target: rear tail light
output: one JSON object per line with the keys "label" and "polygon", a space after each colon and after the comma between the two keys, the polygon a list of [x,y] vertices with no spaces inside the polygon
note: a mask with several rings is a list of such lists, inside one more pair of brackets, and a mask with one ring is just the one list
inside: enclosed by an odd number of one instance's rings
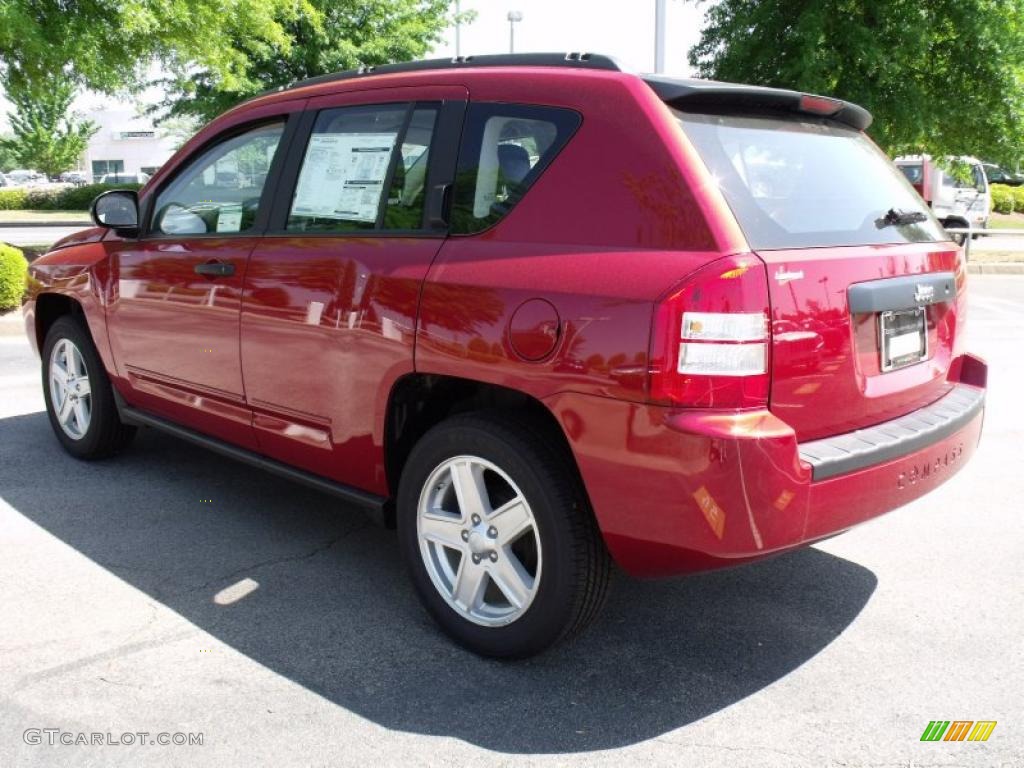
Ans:
{"label": "rear tail light", "polygon": [[769,386],[769,306],[766,268],[754,254],[720,259],[693,274],[670,291],[657,305],[651,339],[649,397],[652,402],[676,406],[738,408],[763,407],[767,405]]}

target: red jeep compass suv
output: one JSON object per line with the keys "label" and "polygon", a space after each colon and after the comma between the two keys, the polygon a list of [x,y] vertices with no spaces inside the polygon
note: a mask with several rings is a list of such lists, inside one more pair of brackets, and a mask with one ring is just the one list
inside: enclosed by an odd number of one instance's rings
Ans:
{"label": "red jeep compass suv", "polygon": [[207,125],[138,193],[108,192],[93,203],[94,228],[65,239],[32,265],[33,287],[24,311],[29,337],[40,351],[48,418],[63,447],[79,458],[107,457],[127,444],[138,425],[154,427],[325,490],[395,526],[413,582],[428,610],[456,641],[481,654],[509,657],[533,654],[590,623],[604,599],[611,561],[635,576],[663,576],[742,563],[822,539],[915,499],[951,477],[975,451],[982,425],[987,366],[963,350],[966,277],[962,255],[900,173],[864,134],[871,115],[847,102],[782,90],[627,74],[602,56],[534,54],[406,64],[316,78],[244,103]]}

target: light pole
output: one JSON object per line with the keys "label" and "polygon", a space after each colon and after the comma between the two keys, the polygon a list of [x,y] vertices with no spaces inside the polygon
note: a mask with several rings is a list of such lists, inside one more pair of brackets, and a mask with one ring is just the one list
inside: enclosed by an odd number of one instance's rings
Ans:
{"label": "light pole", "polygon": [[665,44],[666,4],[667,0],[655,0],[655,73],[663,73],[665,69]]}
{"label": "light pole", "polygon": [[508,11],[507,18],[510,25],[510,41],[509,52],[514,54],[514,28],[516,23],[522,21],[523,17],[522,11]]}
{"label": "light pole", "polygon": [[461,28],[461,4],[460,0],[455,0],[455,11],[456,15],[455,24],[455,53],[457,58],[461,56],[461,42],[460,38]]}

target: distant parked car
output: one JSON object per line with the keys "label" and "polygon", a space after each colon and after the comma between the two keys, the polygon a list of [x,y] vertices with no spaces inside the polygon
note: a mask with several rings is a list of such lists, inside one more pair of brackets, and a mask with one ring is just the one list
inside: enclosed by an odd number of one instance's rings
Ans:
{"label": "distant parked car", "polygon": [[7,173],[8,183],[13,186],[20,186],[38,183],[46,178],[38,171],[26,169],[16,169]]}
{"label": "distant parked car", "polygon": [[1024,175],[1012,173],[995,164],[989,163],[983,163],[982,165],[989,184],[1002,184],[1010,186],[1021,186],[1024,182]]}
{"label": "distant parked car", "polygon": [[4,187],[9,185],[8,184],[6,177],[3,173],[0,173],[0,187]]}
{"label": "distant parked car", "polygon": [[144,173],[119,173],[105,174],[100,178],[99,183],[104,184],[144,184],[149,180],[150,176]]}
{"label": "distant parked car", "polygon": [[81,171],[68,171],[61,174],[59,178],[59,182],[72,184],[79,186],[87,184],[89,180],[86,174]]}

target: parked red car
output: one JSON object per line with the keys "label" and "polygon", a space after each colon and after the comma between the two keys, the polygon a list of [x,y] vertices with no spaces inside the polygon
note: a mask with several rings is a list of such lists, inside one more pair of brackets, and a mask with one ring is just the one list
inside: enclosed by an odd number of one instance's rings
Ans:
{"label": "parked red car", "polygon": [[44,390],[53,432],[77,458],[107,457],[127,444],[138,425],[155,427],[335,494],[397,528],[406,564],[426,607],[453,639],[479,653],[507,658],[535,653],[587,626],[603,603],[611,561],[635,576],[664,576],[742,563],[819,540],[920,497],[959,470],[976,449],[982,425],[987,366],[962,348],[967,280],[962,255],[901,174],[863,134],[871,116],[853,104],[784,90],[626,74],[604,56],[543,54],[414,63],[317,78],[239,105],[203,129],[139,193],[107,192],[94,203],[95,228],[66,239],[32,265],[33,292],[24,309],[29,337],[41,352]]}

